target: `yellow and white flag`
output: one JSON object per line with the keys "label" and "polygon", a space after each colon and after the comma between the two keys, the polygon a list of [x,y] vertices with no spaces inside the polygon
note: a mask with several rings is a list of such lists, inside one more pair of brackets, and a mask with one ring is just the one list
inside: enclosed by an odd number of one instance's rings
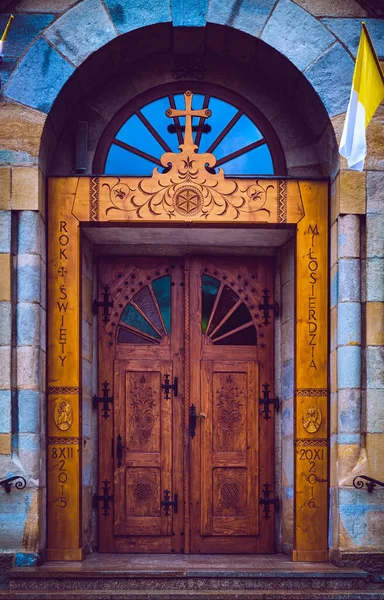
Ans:
{"label": "yellow and white flag", "polygon": [[371,119],[384,97],[384,76],[367,29],[363,22],[361,35],[353,77],[351,93],[339,149],[341,155],[347,159],[349,168],[358,171],[362,171],[364,166],[364,160],[367,153],[366,140],[366,128]]}

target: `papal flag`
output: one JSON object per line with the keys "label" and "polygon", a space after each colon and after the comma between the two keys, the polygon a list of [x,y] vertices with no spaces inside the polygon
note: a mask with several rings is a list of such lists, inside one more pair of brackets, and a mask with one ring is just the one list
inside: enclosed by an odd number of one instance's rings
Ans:
{"label": "papal flag", "polygon": [[341,155],[347,159],[349,168],[359,171],[363,170],[365,157],[367,153],[366,140],[366,128],[371,119],[384,97],[384,76],[367,29],[363,22],[361,35],[353,77],[351,93],[339,149]]}

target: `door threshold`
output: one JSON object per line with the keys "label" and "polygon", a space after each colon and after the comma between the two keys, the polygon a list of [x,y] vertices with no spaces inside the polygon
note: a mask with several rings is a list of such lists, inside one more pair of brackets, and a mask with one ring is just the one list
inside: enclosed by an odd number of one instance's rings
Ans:
{"label": "door threshold", "polygon": [[287,556],[283,554],[234,555],[224,554],[211,554],[207,555],[197,554],[182,555],[168,554],[123,554],[101,553],[96,552],[87,556],[83,562],[71,561],[49,561],[38,567],[19,568],[25,571],[37,570],[41,573],[66,573],[92,576],[92,574],[105,577],[109,574],[129,576],[133,576],[138,573],[152,575],[157,573],[181,575],[188,573],[205,576],[213,575],[233,577],[240,573],[257,576],[295,574],[300,575],[317,573],[331,576],[344,574],[363,573],[360,569],[338,567],[329,562],[318,563],[302,562],[294,562]]}

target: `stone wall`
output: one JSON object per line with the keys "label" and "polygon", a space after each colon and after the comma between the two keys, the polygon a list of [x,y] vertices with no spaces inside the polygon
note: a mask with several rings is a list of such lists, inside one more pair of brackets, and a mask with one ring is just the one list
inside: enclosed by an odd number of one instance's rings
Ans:
{"label": "stone wall", "polygon": [[[74,104],[98,82],[98,71],[113,69],[113,49],[123,45],[123,67],[170,46],[176,55],[188,39],[186,27],[193,33],[193,50],[204,55],[204,34],[213,71],[215,59],[219,73],[223,62],[211,56],[241,62],[251,88],[277,90],[273,98],[264,97],[264,106],[275,106],[277,94],[282,96],[286,111],[269,115],[272,123],[280,131],[289,173],[296,176],[321,175],[331,177],[331,333],[330,337],[331,451],[330,547],[335,561],[354,560],[358,554],[382,551],[384,495],[376,489],[372,495],[352,488],[353,476],[360,473],[384,480],[384,366],[383,346],[384,298],[384,198],[384,105],[379,108],[367,131],[369,152],[364,173],[348,172],[345,161],[338,158],[334,137],[339,140],[347,105],[361,24],[365,19],[380,58],[384,57],[384,22],[352,0],[255,0],[251,2],[232,0],[146,0],[14,0],[4,3],[0,15],[1,31],[11,11],[15,14],[0,71],[1,84],[0,135],[0,359],[2,367],[0,375],[0,475],[24,474],[29,482],[25,491],[1,496],[0,530],[4,555],[15,554],[18,564],[33,562],[45,544],[45,308],[45,178],[50,160],[63,141],[63,124],[74,115]],[[84,245],[83,316],[83,338],[84,416],[89,415],[92,391],[92,331],[88,300],[93,278],[85,263],[89,249]],[[292,474],[290,470],[291,402],[293,390],[283,381],[282,435],[283,514],[291,515]],[[91,479],[90,464],[95,435],[88,416],[84,428],[84,523],[86,542],[89,548]],[[103,106],[92,107],[100,129],[94,128],[94,148],[108,119],[108,94]],[[252,73],[254,64],[267,66],[264,87]],[[290,544],[292,529],[288,516],[283,527],[283,544]],[[292,349],[282,339],[282,364],[289,364]],[[289,339],[290,318],[282,317],[282,336]],[[282,264],[283,302],[290,285]],[[138,78],[132,83],[124,70],[131,96],[136,94]],[[153,25],[161,29],[142,29]]]}

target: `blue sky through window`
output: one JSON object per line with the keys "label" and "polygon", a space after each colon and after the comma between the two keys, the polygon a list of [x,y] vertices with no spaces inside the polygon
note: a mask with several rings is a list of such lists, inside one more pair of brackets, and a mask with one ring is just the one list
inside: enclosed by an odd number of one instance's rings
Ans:
{"label": "blue sky through window", "polygon": [[[199,152],[211,151],[215,156],[226,173],[233,175],[268,175],[274,173],[272,157],[266,141],[255,124],[244,112],[233,105],[219,98],[202,94],[193,94],[192,109],[201,109],[205,104],[212,112],[212,116],[207,119],[193,118],[194,139],[199,147]],[[185,126],[185,116],[177,119],[167,117],[165,113],[172,103],[178,110],[185,107],[183,93],[162,97],[145,105],[134,114],[130,116],[117,133],[108,153],[105,168],[105,174],[136,175],[151,175],[153,170],[157,165],[160,171],[164,168],[158,164],[161,156],[167,149],[176,153],[183,138]]]}

